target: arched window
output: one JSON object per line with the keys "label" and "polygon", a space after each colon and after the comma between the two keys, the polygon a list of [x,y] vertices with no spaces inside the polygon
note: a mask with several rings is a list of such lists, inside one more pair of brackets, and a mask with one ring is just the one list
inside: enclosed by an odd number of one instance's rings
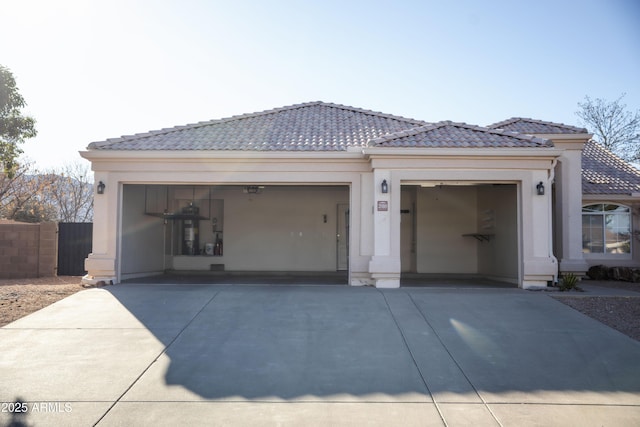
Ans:
{"label": "arched window", "polygon": [[631,212],[629,207],[621,205],[603,203],[605,204],[591,204],[582,207],[582,215],[583,253],[624,254],[631,254]]}

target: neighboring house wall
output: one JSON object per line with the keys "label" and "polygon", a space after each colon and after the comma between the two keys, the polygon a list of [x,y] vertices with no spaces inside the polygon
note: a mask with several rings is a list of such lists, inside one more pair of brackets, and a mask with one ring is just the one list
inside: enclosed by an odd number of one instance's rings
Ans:
{"label": "neighboring house wall", "polygon": [[0,278],[8,278],[12,279],[19,278],[47,277],[56,275],[57,257],[57,223],[47,223],[33,224],[12,222],[12,223],[0,223]]}

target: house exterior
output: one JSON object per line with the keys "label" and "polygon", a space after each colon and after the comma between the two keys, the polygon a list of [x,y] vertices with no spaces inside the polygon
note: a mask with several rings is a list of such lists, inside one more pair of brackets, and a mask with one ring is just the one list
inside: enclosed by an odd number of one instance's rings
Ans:
{"label": "house exterior", "polygon": [[640,264],[640,251],[637,247],[640,227],[638,212],[640,205],[640,172],[635,168],[592,140],[585,144],[582,157],[582,177],[583,205],[582,209],[583,229],[583,251],[585,259],[589,266],[604,265],[611,267],[629,267],[638,268]]}
{"label": "house exterior", "polygon": [[[347,272],[349,284],[397,288],[405,274],[480,276],[508,282],[523,288],[542,288],[555,281],[559,272],[584,273],[591,264],[624,249],[624,234],[612,235],[598,248],[597,227],[606,235],[606,204],[633,206],[636,187],[620,187],[620,193],[603,193],[597,173],[606,173],[608,166],[596,167],[585,179],[599,189],[583,194],[583,153],[597,152],[586,129],[518,117],[486,127],[446,121],[433,123],[323,102],[311,102],[287,107],[91,143],[81,155],[92,163],[97,186],[104,184],[102,194],[95,194],[93,252],[87,257],[85,283],[114,282],[176,270]],[[600,219],[584,215],[591,223],[583,223],[583,206],[601,204]],[[637,262],[628,241],[629,254],[621,255],[630,264]],[[623,170],[637,178],[637,173],[622,161]],[[590,243],[585,243],[584,230],[590,230]],[[595,248],[591,254],[584,253],[586,247]]]}

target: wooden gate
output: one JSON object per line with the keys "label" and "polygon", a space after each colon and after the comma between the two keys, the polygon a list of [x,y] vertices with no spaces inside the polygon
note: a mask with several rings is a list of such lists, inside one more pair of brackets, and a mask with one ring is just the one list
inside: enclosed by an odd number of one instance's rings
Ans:
{"label": "wooden gate", "polygon": [[87,274],[83,263],[92,249],[92,235],[93,223],[58,223],[58,275],[64,275],[79,276]]}

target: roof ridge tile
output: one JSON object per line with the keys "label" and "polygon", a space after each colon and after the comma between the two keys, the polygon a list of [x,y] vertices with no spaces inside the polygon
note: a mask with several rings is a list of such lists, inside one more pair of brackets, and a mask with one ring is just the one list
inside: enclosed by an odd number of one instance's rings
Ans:
{"label": "roof ridge tile", "polygon": [[486,127],[496,129],[516,123],[520,121],[535,124],[550,126],[561,128],[577,133],[588,133],[586,129],[571,125],[566,124],[561,122],[555,122],[547,121],[525,117],[511,117],[511,118],[498,122],[491,124]]}
{"label": "roof ridge tile", "polygon": [[370,144],[374,146],[409,136],[414,136],[422,133],[426,133],[444,127],[449,126],[466,129],[476,132],[480,132],[514,138],[520,140],[533,143],[540,146],[554,146],[550,140],[526,134],[498,129],[492,129],[478,125],[468,124],[464,122],[455,122],[448,120],[438,122],[389,134],[384,135],[378,138],[371,140]]}
{"label": "roof ridge tile", "polygon": [[360,108],[342,104],[331,103],[323,102],[319,103],[327,106],[341,109],[345,110],[349,110],[371,115],[374,115],[379,117],[392,119],[397,120],[410,122],[414,122],[419,125],[427,122],[417,119],[400,116],[373,110]]}

